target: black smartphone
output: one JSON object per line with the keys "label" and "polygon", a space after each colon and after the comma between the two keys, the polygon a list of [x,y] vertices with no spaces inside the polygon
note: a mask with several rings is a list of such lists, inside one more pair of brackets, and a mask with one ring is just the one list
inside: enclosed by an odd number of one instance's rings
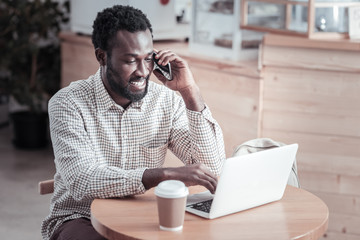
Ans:
{"label": "black smartphone", "polygon": [[155,58],[156,53],[153,53],[154,69],[155,71],[155,69],[159,70],[159,71],[166,79],[170,81],[173,80],[172,72],[171,71],[171,66],[169,62],[166,66],[165,64],[165,66],[158,64],[158,59]]}

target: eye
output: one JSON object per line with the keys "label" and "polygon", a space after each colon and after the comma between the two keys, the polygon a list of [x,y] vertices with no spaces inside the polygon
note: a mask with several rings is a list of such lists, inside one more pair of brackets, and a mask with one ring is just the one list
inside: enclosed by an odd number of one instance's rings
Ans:
{"label": "eye", "polygon": [[132,64],[136,62],[135,60],[126,60],[124,61],[128,64]]}

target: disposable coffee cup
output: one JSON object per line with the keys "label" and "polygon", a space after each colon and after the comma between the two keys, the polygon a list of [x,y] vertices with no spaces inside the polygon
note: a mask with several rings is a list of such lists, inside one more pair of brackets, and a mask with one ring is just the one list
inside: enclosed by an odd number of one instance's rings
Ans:
{"label": "disposable coffee cup", "polygon": [[183,227],[185,211],[186,201],[187,196],[189,193],[188,189],[183,182],[175,180],[167,180],[158,184],[158,185],[155,189],[155,193],[157,200],[157,204],[159,220],[159,225],[161,230],[170,231],[180,231]]}

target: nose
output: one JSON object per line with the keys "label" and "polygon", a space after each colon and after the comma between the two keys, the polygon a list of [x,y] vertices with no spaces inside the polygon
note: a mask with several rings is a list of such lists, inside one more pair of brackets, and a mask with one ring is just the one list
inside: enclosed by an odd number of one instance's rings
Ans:
{"label": "nose", "polygon": [[146,78],[150,73],[151,63],[150,63],[146,61],[140,61],[137,67],[137,72],[136,70],[137,76]]}

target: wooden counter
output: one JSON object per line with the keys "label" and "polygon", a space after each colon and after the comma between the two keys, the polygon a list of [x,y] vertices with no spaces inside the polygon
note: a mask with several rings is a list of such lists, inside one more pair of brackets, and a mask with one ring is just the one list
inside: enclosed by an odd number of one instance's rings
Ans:
{"label": "wooden counter", "polygon": [[328,204],[330,212],[329,228],[325,239],[360,239],[360,173],[360,41],[342,40],[324,41],[273,35],[265,35],[261,55],[263,83],[263,89],[261,93],[261,117],[259,129],[260,136],[264,136],[288,143],[296,142],[300,144],[297,157],[298,169],[301,186],[322,198]]}

